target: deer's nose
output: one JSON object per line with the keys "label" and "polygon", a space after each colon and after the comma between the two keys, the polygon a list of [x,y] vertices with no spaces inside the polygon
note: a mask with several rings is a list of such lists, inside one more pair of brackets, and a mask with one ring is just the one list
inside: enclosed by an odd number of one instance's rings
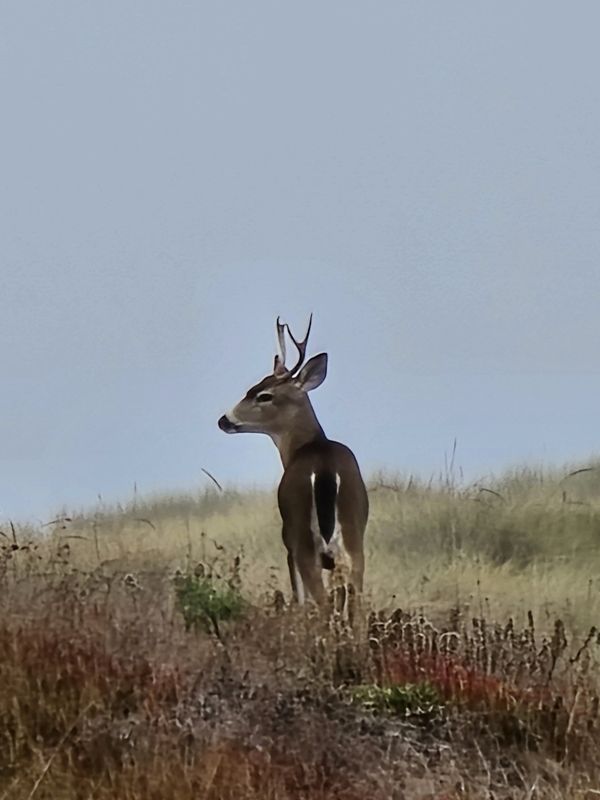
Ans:
{"label": "deer's nose", "polygon": [[218,421],[218,427],[225,432],[231,433],[235,431],[237,426],[232,422],[229,419],[226,415],[222,415]]}

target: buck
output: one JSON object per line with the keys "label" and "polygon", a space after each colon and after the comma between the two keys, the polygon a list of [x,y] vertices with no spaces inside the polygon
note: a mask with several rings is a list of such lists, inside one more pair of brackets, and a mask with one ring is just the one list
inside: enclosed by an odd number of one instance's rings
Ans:
{"label": "buck", "polygon": [[[363,540],[368,516],[368,497],[358,464],[352,451],[343,444],[328,439],[316,416],[308,393],[322,384],[327,374],[327,353],[320,353],[304,363],[312,321],[311,315],[304,340],[297,341],[286,324],[277,319],[276,326],[280,352],[275,356],[273,372],[250,388],[238,404],[218,421],[219,428],[227,433],[262,433],[271,437],[279,452],[284,470],[278,489],[278,504],[282,520],[282,531],[293,594],[298,603],[303,603],[307,593],[318,603],[322,603],[326,596],[322,570],[333,570],[342,545],[350,560],[350,583],[355,592],[362,592],[364,568]],[[286,367],[286,331],[298,352],[297,363],[291,368]]]}

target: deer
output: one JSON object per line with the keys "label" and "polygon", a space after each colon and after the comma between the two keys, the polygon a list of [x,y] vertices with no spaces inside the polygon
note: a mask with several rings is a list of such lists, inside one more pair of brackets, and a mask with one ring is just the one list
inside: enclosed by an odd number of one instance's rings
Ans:
{"label": "deer", "polygon": [[[287,553],[287,562],[293,597],[297,603],[303,604],[307,596],[321,606],[327,597],[323,579],[323,570],[332,572],[343,549],[350,560],[350,593],[362,594],[365,562],[363,545],[369,510],[368,494],[355,455],[346,445],[328,438],[319,422],[308,394],[321,385],[327,376],[328,354],[320,352],[304,363],[312,322],[311,313],[304,339],[298,342],[287,325],[275,320],[279,350],[274,359],[273,372],[251,387],[232,410],[220,417],[218,427],[227,434],[260,433],[268,435],[277,447],[283,467],[283,474],[276,493],[282,522],[282,537]],[[286,367],[286,332],[297,350],[298,358],[293,367]]]}

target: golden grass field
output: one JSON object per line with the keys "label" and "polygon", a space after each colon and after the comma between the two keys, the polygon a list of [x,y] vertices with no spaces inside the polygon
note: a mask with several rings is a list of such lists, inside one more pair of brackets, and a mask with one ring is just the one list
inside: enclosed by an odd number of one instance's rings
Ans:
{"label": "golden grass field", "polygon": [[[407,607],[446,611],[450,605],[469,606],[474,614],[483,610],[497,617],[534,612],[537,618],[558,613],[568,616],[571,623],[587,627],[600,618],[600,469],[566,477],[568,471],[544,472],[524,469],[485,483],[458,489],[450,480],[429,486],[387,476],[374,477],[369,484],[371,511],[366,543],[367,562],[366,591],[372,607]],[[287,569],[274,490],[257,492],[219,491],[211,488],[189,496],[137,498],[123,507],[103,509],[71,518],[72,522],[50,526],[41,550],[50,554],[59,542],[68,545],[70,566],[89,571],[102,567],[122,572],[185,569],[197,561],[209,561],[224,552],[232,557],[240,555],[245,592],[255,599],[276,587],[289,594]],[[24,529],[20,537],[36,535]]]}
{"label": "golden grass field", "polygon": [[[0,724],[0,799],[59,798],[178,799],[183,798],[327,798],[594,797],[600,795],[599,642],[595,626],[600,622],[600,468],[571,474],[566,470],[523,469],[468,486],[458,485],[451,475],[429,484],[382,474],[369,480],[371,512],[367,535],[366,597],[353,629],[340,615],[292,606],[274,491],[200,490],[196,496],[134,497],[128,504],[76,514],[63,513],[41,528],[6,523],[1,527]],[[208,613],[202,605],[206,586],[214,600]]]}

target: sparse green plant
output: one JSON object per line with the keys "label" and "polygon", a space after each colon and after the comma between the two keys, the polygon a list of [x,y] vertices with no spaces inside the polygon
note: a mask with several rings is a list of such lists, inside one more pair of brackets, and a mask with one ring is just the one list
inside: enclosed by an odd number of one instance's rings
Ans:
{"label": "sparse green plant", "polygon": [[350,688],[350,695],[352,702],[374,712],[385,712],[405,717],[430,715],[439,712],[443,706],[443,701],[435,687],[427,683],[408,683],[404,684],[388,686],[372,685],[363,685]]}
{"label": "sparse green plant", "polygon": [[224,581],[218,578],[211,573],[207,575],[202,572],[177,575],[174,582],[177,604],[185,623],[186,630],[198,629],[220,633],[219,623],[240,618],[244,612],[245,603],[240,591],[233,581]]}

